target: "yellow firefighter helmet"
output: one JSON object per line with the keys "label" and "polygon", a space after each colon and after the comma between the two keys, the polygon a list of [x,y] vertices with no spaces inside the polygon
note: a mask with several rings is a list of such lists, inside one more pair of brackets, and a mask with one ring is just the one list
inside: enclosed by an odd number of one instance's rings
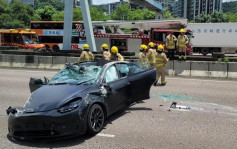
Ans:
{"label": "yellow firefighter helmet", "polygon": [[101,48],[106,49],[108,49],[108,45],[106,44],[102,44]]}
{"label": "yellow firefighter helmet", "polygon": [[158,47],[158,51],[160,51],[164,50],[164,49],[163,45],[159,45]]}
{"label": "yellow firefighter helmet", "polygon": [[150,46],[151,48],[155,48],[153,47],[155,46],[153,42],[151,42],[147,45]]}
{"label": "yellow firefighter helmet", "polygon": [[89,49],[89,45],[88,44],[84,44],[83,47],[84,51],[86,49]]}
{"label": "yellow firefighter helmet", "polygon": [[187,32],[183,29],[180,29],[181,34],[182,33],[184,33]]}
{"label": "yellow firefighter helmet", "polygon": [[143,44],[140,46],[141,51],[142,50],[146,50],[147,48],[147,46]]}
{"label": "yellow firefighter helmet", "polygon": [[116,54],[117,52],[118,54],[118,48],[115,46],[114,45],[111,49],[111,52]]}

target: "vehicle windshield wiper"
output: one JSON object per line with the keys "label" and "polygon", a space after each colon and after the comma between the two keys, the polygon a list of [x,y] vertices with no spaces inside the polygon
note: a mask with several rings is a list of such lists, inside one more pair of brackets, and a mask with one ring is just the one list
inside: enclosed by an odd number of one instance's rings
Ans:
{"label": "vehicle windshield wiper", "polygon": [[94,80],[94,78],[90,79],[83,81],[77,83],[76,85],[78,85],[88,82],[92,80]]}

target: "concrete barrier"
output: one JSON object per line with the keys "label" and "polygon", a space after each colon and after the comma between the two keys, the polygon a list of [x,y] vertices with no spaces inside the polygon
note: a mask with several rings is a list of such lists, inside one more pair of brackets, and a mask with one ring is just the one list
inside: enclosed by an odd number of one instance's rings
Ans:
{"label": "concrete barrier", "polygon": [[[237,79],[237,63],[233,62],[225,63],[212,62],[188,61],[169,61],[166,66],[166,70],[168,75],[173,76],[189,76],[208,77],[229,78]],[[18,67],[24,68],[45,69],[54,69],[58,70],[63,68],[65,67],[65,63],[73,63],[77,62],[78,58],[78,57],[50,56],[25,55],[17,55],[5,54],[1,54],[0,57],[0,67],[13,67],[20,68]]]}
{"label": "concrete barrier", "polygon": [[177,76],[190,76],[191,74],[191,69],[190,71],[191,67],[191,62],[189,61],[174,61],[174,75]]}
{"label": "concrete barrier", "polygon": [[227,78],[228,74],[227,76],[227,63],[211,62],[209,64],[209,75],[207,76],[212,77],[223,78]]}
{"label": "concrete barrier", "polygon": [[174,61],[168,61],[168,63],[166,65],[166,74],[170,76],[174,76]]}
{"label": "concrete barrier", "polygon": [[79,57],[66,57],[66,63],[73,63],[78,62]]}
{"label": "concrete barrier", "polygon": [[192,61],[191,64],[191,76],[203,77],[207,77],[209,76],[208,69],[209,69],[208,62],[202,62],[196,61]]}
{"label": "concrete barrier", "polygon": [[38,63],[38,68],[43,69],[51,69],[53,62],[52,58],[53,60],[53,57],[51,56],[39,56]]}
{"label": "concrete barrier", "polygon": [[237,63],[230,62],[229,64],[228,62],[228,78],[237,78]]}
{"label": "concrete barrier", "polygon": [[55,56],[53,57],[52,58],[52,64],[65,64],[66,62],[66,57],[64,56]]}

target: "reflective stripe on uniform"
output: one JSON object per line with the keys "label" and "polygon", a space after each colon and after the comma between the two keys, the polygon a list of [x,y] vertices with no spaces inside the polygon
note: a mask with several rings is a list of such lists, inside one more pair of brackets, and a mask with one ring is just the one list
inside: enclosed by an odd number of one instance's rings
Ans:
{"label": "reflective stripe on uniform", "polygon": [[165,61],[161,58],[156,58],[156,61],[163,61],[161,62]]}
{"label": "reflective stripe on uniform", "polygon": [[155,65],[158,67],[165,66],[165,63],[161,63],[159,64]]}

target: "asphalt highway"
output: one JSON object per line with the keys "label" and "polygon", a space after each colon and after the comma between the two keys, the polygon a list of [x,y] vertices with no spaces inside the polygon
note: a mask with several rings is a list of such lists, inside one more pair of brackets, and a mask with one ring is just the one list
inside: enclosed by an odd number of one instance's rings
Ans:
{"label": "asphalt highway", "polygon": [[[51,71],[19,69],[6,69],[0,68],[0,149],[47,148],[57,148],[106,149],[155,149],[164,148],[173,149],[171,148],[190,149],[210,148],[221,149],[225,148],[232,149],[237,149],[237,81],[231,80],[227,80],[192,78],[168,77],[166,86],[160,86],[152,87],[151,92],[151,99],[145,101],[140,103],[137,103],[126,109],[113,115],[107,120],[103,130],[97,136],[91,136],[85,135],[63,140],[47,140],[27,141],[15,140],[7,136],[8,131],[7,124],[8,118],[5,111],[9,106],[23,106],[30,95],[28,83],[30,77],[41,78],[46,77],[51,78],[57,71]],[[173,101],[184,107],[188,106],[192,109],[177,109],[169,108]]]}

